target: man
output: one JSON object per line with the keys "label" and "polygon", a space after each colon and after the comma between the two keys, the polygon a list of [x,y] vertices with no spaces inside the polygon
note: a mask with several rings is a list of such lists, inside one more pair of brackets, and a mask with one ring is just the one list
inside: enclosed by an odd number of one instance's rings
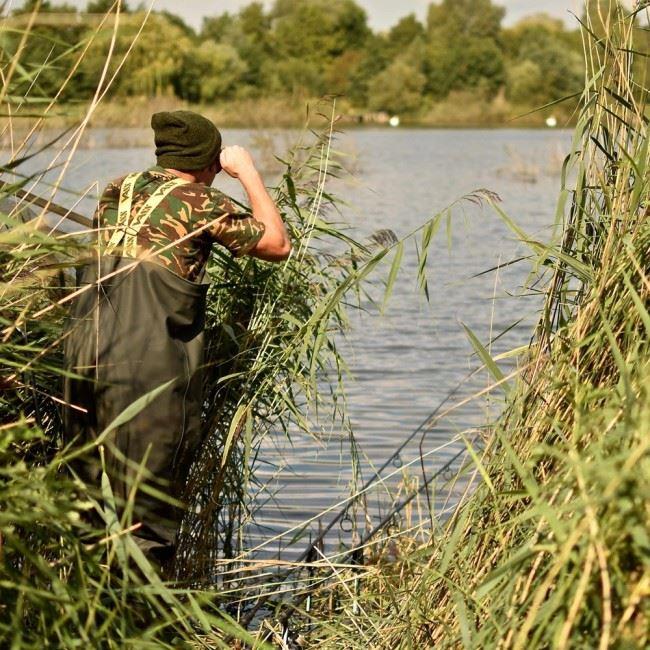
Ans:
{"label": "man", "polygon": [[[83,444],[93,440],[138,399],[167,384],[153,400],[105,438],[104,466],[119,502],[131,506],[139,545],[162,561],[170,555],[182,513],[159,498],[158,490],[179,498],[193,456],[201,441],[201,366],[203,354],[203,329],[207,284],[203,282],[203,273],[212,245],[222,245],[235,256],[249,255],[270,261],[286,260],[291,250],[288,234],[275,204],[268,193],[248,151],[238,146],[223,147],[219,130],[206,118],[188,111],[154,113],[151,122],[155,137],[157,165],[143,172],[130,174],[107,185],[93,220],[98,232],[97,255],[81,267],[80,289],[71,312],[65,340],[66,368],[71,372],[65,381],[65,431],[67,438]],[[220,169],[240,181],[249,198],[252,214],[239,214],[225,195],[210,186]],[[88,484],[100,485],[102,465],[95,450],[77,462],[75,469]],[[147,483],[134,491],[143,470]]]}

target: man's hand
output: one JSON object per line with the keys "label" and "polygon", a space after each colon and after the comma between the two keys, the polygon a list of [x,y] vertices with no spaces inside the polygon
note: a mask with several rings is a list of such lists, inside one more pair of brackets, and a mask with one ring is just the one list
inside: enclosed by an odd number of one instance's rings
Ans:
{"label": "man's hand", "polygon": [[267,192],[262,178],[256,169],[250,153],[243,147],[236,145],[224,148],[220,155],[220,162],[223,170],[232,177],[239,179],[250,200],[253,217],[264,224],[265,228],[264,234],[254,248],[249,251],[249,255],[270,261],[280,261],[286,259],[291,251],[291,245],[288,234],[276,205]]}
{"label": "man's hand", "polygon": [[244,148],[238,145],[224,147],[220,154],[220,161],[222,169],[233,178],[246,178],[257,173],[251,154]]}

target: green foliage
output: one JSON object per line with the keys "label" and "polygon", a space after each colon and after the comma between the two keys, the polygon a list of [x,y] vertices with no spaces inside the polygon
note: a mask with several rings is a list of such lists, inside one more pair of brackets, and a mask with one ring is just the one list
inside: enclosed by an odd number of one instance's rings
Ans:
{"label": "green foliage", "polygon": [[77,10],[75,6],[71,4],[61,3],[52,4],[49,0],[25,0],[20,8],[13,9],[13,13],[17,14],[27,12],[32,12],[36,10],[40,13],[76,13]]}
{"label": "green foliage", "polygon": [[504,58],[498,40],[501,30],[501,23],[505,10],[492,4],[491,0],[481,0],[477,3],[466,0],[445,0],[439,5],[430,4],[427,21],[428,33],[428,42],[426,68],[428,79],[428,90],[435,98],[445,98],[451,91],[472,88],[484,89],[487,95],[494,95],[504,82]]}
{"label": "green foliage", "polygon": [[425,34],[424,26],[419,22],[414,14],[409,14],[398,21],[390,30],[387,37],[388,45],[387,49],[389,56],[393,56],[402,52],[409,47],[415,42],[424,38]]}
{"label": "green foliage", "polygon": [[[550,98],[559,98],[580,92],[584,84],[583,60],[574,43],[569,42],[564,31],[558,23],[542,16],[529,19],[510,29],[504,36],[511,52],[507,89],[508,95],[515,101],[521,103],[529,102],[542,103]],[[528,70],[533,76],[528,80],[523,76]],[[538,77],[539,83],[532,81]]]}
{"label": "green foliage", "polygon": [[[535,240],[494,204],[497,213],[529,252],[534,265],[528,289],[544,291],[544,304],[533,340],[524,353],[515,349],[518,360],[512,377],[505,377],[497,361],[467,327],[467,334],[493,386],[507,389],[507,409],[471,443],[466,442],[471,460],[452,486],[465,492],[460,506],[448,520],[439,512],[430,513],[439,529],[423,528],[423,543],[408,530],[401,535],[394,529],[363,547],[369,561],[380,556],[363,574],[357,569],[338,572],[311,601],[309,622],[328,616],[326,624],[312,627],[311,645],[327,648],[502,648],[510,650],[557,648],[646,648],[650,643],[650,539],[648,535],[648,495],[650,488],[650,190],[650,154],[647,112],[650,89],[644,76],[635,76],[632,51],[644,59],[649,53],[633,38],[637,33],[627,12],[618,12],[609,25],[607,14],[590,13],[585,34],[589,55],[577,128],[563,174],[557,210],[557,237],[548,243]],[[523,60],[520,74],[537,70],[537,64]]]}
{"label": "green foliage", "polygon": [[300,57],[313,60],[324,61],[341,55],[347,50],[362,47],[369,31],[365,12],[352,0],[277,0],[271,14],[273,21],[277,52],[280,58],[289,57]]}
{"label": "green foliage", "polygon": [[[39,13],[44,14],[48,17],[48,22],[37,24],[33,27],[25,43],[21,61],[24,71],[20,79],[14,81],[14,92],[25,95],[29,90],[33,95],[38,94],[42,97],[51,97],[59,90],[62,80],[71,68],[80,46],[89,35],[87,27],[75,21],[57,20],[57,14],[77,14],[74,6],[43,3]],[[14,56],[21,44],[26,21],[16,18],[15,29],[0,30],[0,37],[2,41],[3,56],[9,59]],[[78,77],[67,86],[66,97],[74,97],[84,93],[83,85]],[[32,1],[16,12],[32,11],[35,5]]]}
{"label": "green foliage", "polygon": [[[108,69],[115,70],[122,58],[126,57],[112,92],[127,95],[137,95],[158,96],[168,92],[178,71],[185,54],[193,46],[186,32],[161,16],[154,15],[149,17],[145,28],[135,40],[145,15],[136,13],[129,16],[118,33],[113,56],[113,65]],[[105,30],[100,33],[94,46],[99,57],[86,57],[81,73],[91,78],[96,78],[108,53],[113,35],[112,30]],[[94,66],[90,71],[86,66]],[[173,48],[168,47],[170,43],[174,44]]]}
{"label": "green foliage", "polygon": [[239,83],[246,72],[246,65],[232,45],[206,40],[199,47],[186,52],[179,67],[174,74],[174,86],[177,93],[181,98],[194,102],[207,102],[226,99],[233,96],[236,92]]}
{"label": "green foliage", "polygon": [[541,67],[536,63],[530,60],[525,60],[520,62],[511,64],[508,69],[508,93],[510,98],[517,103],[524,103],[530,98],[539,96],[544,86],[544,79]]}
{"label": "green foliage", "polygon": [[413,112],[421,106],[422,94],[427,80],[423,74],[403,56],[394,60],[390,65],[371,80],[368,90],[368,106],[373,110],[382,110],[396,114]]}
{"label": "green foliage", "polygon": [[[117,4],[115,0],[89,0],[86,6],[86,12],[100,14],[115,10]],[[128,13],[130,9],[126,0],[121,0],[120,5],[120,11],[124,13]]]}
{"label": "green foliage", "polygon": [[496,38],[500,31],[502,21],[505,15],[505,8],[496,5],[490,0],[444,0],[439,4],[430,3],[427,18],[427,28],[430,35],[435,38],[440,38],[452,41],[462,36],[473,38]]}
{"label": "green foliage", "polygon": [[[501,28],[505,10],[490,0],[446,0],[430,5],[425,26],[412,13],[400,19],[387,33],[375,33],[368,27],[366,12],[353,0],[276,0],[268,10],[262,2],[252,2],[235,13],[223,13],[205,18],[199,35],[183,22],[183,17],[166,11],[152,12],[109,95],[154,97],[173,94],[183,100],[195,102],[263,97],[310,98],[327,94],[343,95],[358,109],[398,110],[416,116],[433,102],[445,100],[451,93],[466,92],[487,101],[498,95],[531,108],[577,93],[581,84],[582,43],[577,30],[568,31],[561,22],[541,14],[506,29]],[[64,98],[87,99],[94,93],[112,37],[113,18],[108,18],[95,36],[98,14],[115,10],[112,0],[95,0],[86,7],[94,16],[86,22],[68,17],[76,11],[73,6],[45,4],[35,28],[25,46],[24,66],[33,76],[25,79],[25,89],[35,76],[43,95],[50,96],[55,90],[57,76],[73,68],[75,54],[90,38],[93,42],[82,66],[74,72]],[[121,2],[121,24],[114,51],[123,55],[145,18],[142,9],[134,12]],[[405,76],[406,98],[397,99],[398,73]],[[21,38],[19,32],[8,36],[7,54],[15,49]],[[25,15],[15,17],[17,27],[26,25]],[[62,17],[58,24],[46,17],[56,12]],[[534,83],[540,74],[545,83]],[[408,61],[397,62],[408,53]],[[378,86],[387,81],[385,91]],[[413,101],[417,92],[421,101]]]}
{"label": "green foliage", "polygon": [[[227,602],[221,593],[166,584],[133,537],[132,500],[117,504],[106,474],[100,486],[85,486],[76,479],[70,462],[79,450],[63,446],[60,414],[63,335],[68,303],[74,293],[73,270],[94,251],[87,232],[72,234],[51,230],[36,211],[17,203],[25,184],[19,156],[30,141],[13,141],[12,177],[20,180],[0,187],[0,452],[0,647],[125,648],[231,647],[237,638],[253,649],[267,647],[240,628],[222,609]],[[247,503],[247,481],[257,447],[271,425],[288,428],[289,421],[308,431],[307,409],[321,406],[323,389],[340,395],[345,366],[335,347],[334,335],[345,327],[350,295],[387,250],[382,246],[374,264],[359,264],[374,252],[328,221],[327,212],[335,209],[335,199],[325,191],[325,179],[341,171],[331,145],[333,125],[329,120],[321,136],[309,137],[287,155],[285,174],[275,194],[290,229],[295,250],[287,263],[276,265],[215,251],[207,271],[214,282],[206,326],[207,355],[205,424],[209,439],[188,489],[188,500],[206,505],[198,519],[189,514],[177,571],[202,581],[214,579],[215,556],[228,556],[237,545]],[[27,96],[16,93],[29,75],[18,58],[3,76],[2,95],[6,104],[18,112],[25,101],[44,98],[33,84]],[[152,43],[153,29],[129,51],[140,64],[149,49],[174,41],[182,53],[184,31],[163,18],[153,16],[159,44]],[[101,445],[109,445],[118,426],[139,411],[145,401],[135,401],[92,444],[101,458]],[[79,61],[88,74],[104,69],[98,53],[106,50],[110,36],[101,30],[90,61]],[[129,50],[127,36],[116,34],[117,59],[108,61],[108,70],[115,70]],[[63,151],[46,146],[40,153],[68,166],[76,146]],[[173,73],[174,61],[161,57],[158,81]],[[132,37],[143,16],[124,17],[125,32]],[[30,181],[30,190],[49,197],[50,185]],[[342,253],[337,260],[318,251],[323,242]],[[3,128],[15,132],[16,116],[4,117]],[[64,90],[69,79],[59,72],[59,89]],[[151,491],[153,480],[142,471],[142,481]],[[120,92],[134,92],[134,86],[120,86]],[[209,43],[221,52],[230,45]],[[145,77],[138,82],[147,87],[152,81]],[[43,118],[57,106],[42,109]]]}

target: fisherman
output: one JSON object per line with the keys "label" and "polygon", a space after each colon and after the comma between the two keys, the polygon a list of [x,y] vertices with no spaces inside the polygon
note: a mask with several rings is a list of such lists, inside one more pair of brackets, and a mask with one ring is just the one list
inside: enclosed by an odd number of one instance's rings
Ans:
{"label": "fisherman", "polygon": [[[201,371],[207,284],[204,280],[205,266],[214,243],[224,247],[235,257],[247,255],[270,261],[285,260],[292,248],[284,223],[249,153],[239,145],[222,148],[221,132],[206,117],[187,111],[154,113],[151,123],[155,138],[157,165],[109,183],[100,199],[93,224],[98,233],[97,254],[80,268],[79,293],[74,302],[67,327],[64,353],[68,375],[64,381],[66,438],[83,444],[94,440],[135,401],[157,389],[163,391],[103,440],[104,461],[94,449],[73,467],[88,485],[99,486],[103,463],[117,499],[125,505],[131,498],[137,543],[161,564],[171,558],[182,512],[155,495],[160,489],[178,501],[194,454],[201,443]],[[251,213],[238,212],[226,195],[210,186],[220,169],[240,181],[250,201]],[[131,491],[143,469],[148,483],[132,496]]]}

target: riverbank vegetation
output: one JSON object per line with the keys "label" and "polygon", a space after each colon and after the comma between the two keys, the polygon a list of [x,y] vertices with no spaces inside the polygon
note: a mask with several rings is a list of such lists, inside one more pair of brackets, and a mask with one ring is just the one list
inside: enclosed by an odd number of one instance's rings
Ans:
{"label": "riverbank vegetation", "polygon": [[[323,391],[337,394],[346,368],[336,349],[335,335],[346,326],[346,310],[354,305],[354,293],[394,240],[390,233],[380,233],[369,242],[359,243],[331,219],[336,201],[325,189],[326,180],[341,171],[333,145],[334,120],[319,121],[285,154],[284,172],[274,194],[292,237],[294,252],[286,264],[272,265],[248,257],[237,260],[216,249],[207,271],[212,284],[206,323],[205,445],[188,481],[187,499],[192,505],[184,524],[173,571],[176,583],[166,584],[130,534],[139,524],[131,520],[131,502],[117,504],[106,474],[100,486],[84,486],[70,469],[70,461],[82,451],[62,442],[62,351],[68,305],[75,295],[74,270],[94,251],[90,215],[78,215],[51,203],[58,191],[80,199],[81,189],[67,186],[67,174],[89,121],[114,80],[108,66],[124,64],[127,56],[105,59],[82,119],[53,142],[36,145],[35,134],[61,106],[59,102],[75,75],[62,73],[55,58],[34,71],[5,51],[0,100],[3,110],[1,130],[11,146],[1,165],[0,212],[0,647],[229,647],[237,640],[254,647],[267,647],[235,622],[226,609],[237,596],[223,587],[222,573],[242,568],[231,559],[242,554],[245,543],[244,526],[251,518],[255,455],[270,427],[316,433],[310,424],[315,410],[323,416]],[[99,436],[97,454],[108,445],[120,425],[157,397],[156,391],[133,404]],[[165,499],[165,477],[151,477],[142,467],[132,490],[152,490]],[[34,132],[18,136],[26,112],[32,117]],[[81,67],[88,51],[75,50],[73,69]],[[41,74],[60,83],[48,89],[36,83]],[[32,37],[29,27],[19,34],[25,44]],[[67,216],[83,228],[73,233]],[[335,403],[331,417],[343,417]],[[44,181],[46,169],[56,173]]]}
{"label": "riverbank vegetation", "polygon": [[[244,629],[246,605],[266,590],[277,610],[258,613],[264,635],[279,645],[290,637],[308,647],[505,647],[644,647],[648,644],[650,580],[647,495],[650,488],[650,325],[648,141],[645,33],[636,26],[637,17],[606,2],[595,9],[582,33],[587,54],[587,84],[580,96],[576,136],[562,175],[555,242],[536,242],[501,211],[495,196],[485,191],[468,199],[489,202],[531,252],[531,292],[545,291],[545,301],[532,345],[509,376],[470,333],[478,357],[493,376],[490,391],[505,391],[508,406],[502,417],[480,429],[485,438],[467,449],[473,460],[459,480],[468,486],[461,506],[446,520],[422,502],[432,521],[412,521],[418,532],[393,526],[342,557],[321,558],[316,548],[304,568],[310,579],[286,584],[263,564],[247,564],[244,524],[254,516],[244,495],[260,440],[271,426],[312,432],[311,416],[322,410],[328,388],[336,398],[333,417],[345,419],[341,389],[346,367],[336,348],[336,337],[363,292],[363,281],[392,252],[394,259],[386,280],[389,295],[405,246],[386,231],[362,245],[336,223],[336,199],[328,193],[327,177],[343,173],[333,149],[333,120],[291,150],[275,194],[293,235],[295,256],[280,267],[215,254],[208,269],[214,284],[207,334],[210,365],[206,452],[188,484],[193,507],[185,523],[173,588],[163,582],[130,536],[129,505],[118,510],[107,479],[98,491],[80,484],[66,469],[75,450],[61,445],[60,412],[61,339],[72,270],[89,248],[84,236],[60,233],[43,219],[56,188],[26,170],[34,139],[15,139],[23,118],[42,128],[53,115],[75,122],[66,112],[75,98],[82,118],[49,153],[61,186],[83,132],[108,96],[114,111],[124,102],[170,101],[165,52],[129,50],[113,18],[82,40],[88,25],[82,19],[69,35],[40,21],[3,31],[3,132],[9,135],[11,155],[4,159],[0,237],[0,645],[19,647],[192,647],[265,646]],[[426,289],[427,255],[445,211],[418,228],[418,283]],[[456,93],[481,92],[495,98],[500,90],[479,84],[449,89],[446,102]],[[21,197],[23,187],[46,198],[45,208],[37,210]],[[102,64],[86,62],[98,42],[112,54]],[[168,16],[151,16],[161,29],[187,30]],[[31,58],[32,29],[44,47],[39,65]],[[498,11],[478,13],[473,6],[464,17],[500,20]],[[132,37],[141,15],[121,23]],[[255,102],[254,91],[232,101]],[[276,11],[304,4],[277,2]],[[122,417],[128,418],[143,405],[136,402]],[[87,515],[92,511],[102,519],[99,528]],[[97,1],[91,8],[100,13],[109,5]],[[105,445],[120,421],[102,435]]]}
{"label": "riverbank vegetation", "polygon": [[516,236],[528,245],[533,265],[530,291],[546,286],[544,304],[533,341],[508,377],[478,343],[476,352],[493,376],[493,389],[506,391],[507,409],[486,431],[481,444],[469,449],[472,459],[465,472],[477,489],[467,491],[462,504],[446,522],[431,527],[424,542],[399,532],[379,536],[364,549],[367,567],[340,569],[319,595],[321,600],[303,619],[311,644],[329,648],[643,648],[650,644],[650,539],[649,535],[650,445],[650,190],[648,127],[648,79],[633,73],[633,54],[648,56],[634,43],[632,18],[621,9],[612,16],[593,13],[586,28],[588,74],[572,151],[567,161],[558,203],[557,240],[551,244],[535,241],[497,208]]}
{"label": "riverbank vegetation", "polygon": [[[254,1],[237,12],[206,17],[198,33],[184,22],[182,15],[128,9],[131,3],[119,2],[119,33],[113,34],[118,4],[109,0],[91,1],[82,14],[73,6],[58,2],[27,0],[6,21],[3,49],[8,58],[20,47],[22,67],[17,93],[33,85],[47,96],[58,90],[60,76],[70,73],[72,77],[59,98],[68,105],[58,113],[60,121],[73,121],[81,115],[109,51],[114,55],[112,73],[126,50],[130,53],[92,121],[97,126],[145,126],[153,104],[197,106],[224,126],[303,126],[305,103],[325,95],[337,95],[339,111],[351,123],[384,121],[393,113],[414,124],[446,126],[511,124],[518,115],[515,125],[541,124],[552,114],[561,124],[571,122],[583,84],[583,47],[577,21],[571,29],[561,21],[542,14],[525,18],[513,26],[503,27],[505,10],[490,0],[447,0],[430,4],[425,22],[409,14],[385,32],[371,31],[364,10],[352,0],[277,0],[270,7]],[[87,48],[82,62],[75,67],[76,53]],[[23,40],[21,30],[31,24],[29,39]],[[647,32],[639,31],[636,40],[647,40]],[[548,103],[554,105],[540,112],[530,112]],[[39,6],[36,18],[29,12]],[[82,102],[75,112],[73,103]]]}

